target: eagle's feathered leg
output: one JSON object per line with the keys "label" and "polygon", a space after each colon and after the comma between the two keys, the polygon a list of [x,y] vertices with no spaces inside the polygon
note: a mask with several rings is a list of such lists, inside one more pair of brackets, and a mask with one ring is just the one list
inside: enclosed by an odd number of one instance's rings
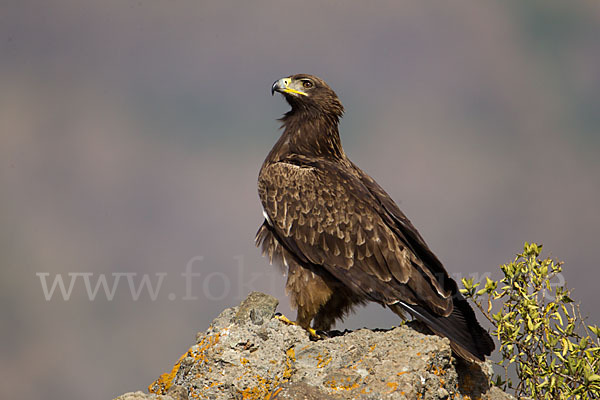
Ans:
{"label": "eagle's feathered leg", "polygon": [[365,304],[365,302],[349,291],[342,287],[336,290],[327,302],[320,308],[313,321],[313,328],[322,331],[329,331],[334,323],[338,320],[341,320],[352,311],[353,307],[359,304]]}
{"label": "eagle's feathered leg", "polygon": [[288,277],[286,285],[286,291],[290,298],[292,307],[297,310],[296,324],[307,330],[314,337],[320,337],[311,326],[311,323],[325,304],[329,302],[334,292],[333,288],[336,286],[333,278],[323,271],[315,273],[311,269],[303,267],[294,256],[290,257],[286,249],[281,249],[284,256],[285,263],[288,267]]}

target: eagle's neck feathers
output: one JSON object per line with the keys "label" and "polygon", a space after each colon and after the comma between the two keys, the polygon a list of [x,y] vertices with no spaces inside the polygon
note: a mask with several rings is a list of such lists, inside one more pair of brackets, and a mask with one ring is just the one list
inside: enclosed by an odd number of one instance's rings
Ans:
{"label": "eagle's neck feathers", "polygon": [[275,145],[267,158],[266,162],[276,162],[284,159],[290,156],[297,155],[310,157],[342,160],[346,158],[340,140],[338,127],[339,117],[335,115],[311,112],[304,110],[293,109],[281,118],[283,132],[280,138]]}

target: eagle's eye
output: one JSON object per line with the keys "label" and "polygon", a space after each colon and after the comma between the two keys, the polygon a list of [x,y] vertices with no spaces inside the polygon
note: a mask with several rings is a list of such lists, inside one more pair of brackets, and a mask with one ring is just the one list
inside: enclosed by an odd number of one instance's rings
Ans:
{"label": "eagle's eye", "polygon": [[303,87],[307,89],[313,87],[313,83],[311,81],[307,80],[303,81]]}

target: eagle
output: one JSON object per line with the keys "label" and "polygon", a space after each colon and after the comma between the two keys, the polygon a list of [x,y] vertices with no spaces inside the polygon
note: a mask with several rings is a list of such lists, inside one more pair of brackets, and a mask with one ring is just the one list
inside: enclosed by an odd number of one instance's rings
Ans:
{"label": "eagle", "polygon": [[455,354],[464,359],[483,361],[494,349],[494,343],[487,331],[479,324],[472,308],[460,293],[456,284],[411,222],[376,181],[354,164],[346,155],[341,144],[338,127],[344,108],[335,92],[320,78],[305,73],[278,79],[272,86],[271,93],[280,92],[292,108],[281,119],[283,132],[267,156],[259,172],[258,191],[263,208],[264,220],[256,235],[256,244],[272,263],[278,264],[287,275],[286,292],[298,314],[295,323],[310,331],[328,331],[337,320],[341,320],[358,305],[375,302],[387,307],[404,319],[408,314],[427,325],[435,334],[448,338]]}

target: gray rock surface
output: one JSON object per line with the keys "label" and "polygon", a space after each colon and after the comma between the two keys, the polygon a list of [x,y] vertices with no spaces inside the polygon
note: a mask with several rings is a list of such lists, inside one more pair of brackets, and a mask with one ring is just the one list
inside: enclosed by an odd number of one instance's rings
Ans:
{"label": "gray rock surface", "polygon": [[124,394],[114,399],[115,400],[175,400],[171,396],[165,395],[148,394],[140,391],[132,392]]}
{"label": "gray rock surface", "polygon": [[274,297],[253,291],[240,306],[224,310],[204,333],[199,333],[195,344],[179,360],[172,369],[150,385],[149,390],[154,394],[131,393],[120,396],[118,400],[158,399],[169,400],[206,399],[307,399],[428,399],[485,399],[489,400],[512,399],[508,394],[489,386],[489,364],[470,364],[453,358],[447,339],[423,333],[422,326],[417,323],[409,323],[390,330],[375,330],[363,329],[338,335],[324,340],[311,341],[306,331],[297,326],[284,323],[274,317],[278,302]]}

